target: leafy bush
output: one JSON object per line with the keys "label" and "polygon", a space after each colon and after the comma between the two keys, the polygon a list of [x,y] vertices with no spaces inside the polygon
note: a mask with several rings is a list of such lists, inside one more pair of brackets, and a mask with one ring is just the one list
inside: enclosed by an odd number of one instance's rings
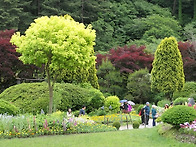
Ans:
{"label": "leafy bush", "polygon": [[173,97],[173,99],[175,99],[179,97],[189,97],[191,94],[196,93],[196,82],[186,82],[182,90],[180,91],[174,92]]}
{"label": "leafy bush", "polygon": [[107,96],[105,103],[105,105],[108,109],[111,105],[111,108],[113,112],[117,112],[120,111],[120,102],[118,101],[120,101],[118,97],[116,96],[109,96],[108,98]]}
{"label": "leafy bush", "polygon": [[[40,112],[42,108],[47,114],[48,110],[49,100],[49,95],[48,86],[46,82],[41,82],[43,83],[24,83],[10,87],[0,94],[0,99],[15,103],[14,104],[14,105],[20,108],[22,112],[35,113]],[[72,108],[72,112],[73,111],[81,109],[82,105],[86,105],[88,111],[88,105],[91,109],[95,108],[95,109],[103,105],[105,99],[103,95],[99,90],[95,90],[94,88],[83,88],[77,85],[65,83],[56,83],[54,89],[54,94],[53,92],[54,100],[54,108],[59,109],[57,110],[67,111],[67,108]]]}
{"label": "leafy bush", "polygon": [[87,107],[88,112],[90,112],[96,109],[98,109],[102,106],[103,106],[105,101],[105,97],[103,95],[99,90],[91,88],[89,91],[89,95],[90,99],[88,102]]}
{"label": "leafy bush", "polygon": [[105,110],[99,109],[97,112],[97,116],[101,116],[106,115],[106,114]]}
{"label": "leafy bush", "polygon": [[181,105],[186,103],[184,102],[188,102],[188,98],[182,97],[177,98],[174,102],[174,105]]}
{"label": "leafy bush", "polygon": [[138,129],[140,124],[138,121],[133,121],[133,127],[134,129]]}
{"label": "leafy bush", "polygon": [[120,127],[120,122],[116,121],[115,122],[114,121],[112,125],[114,128],[115,126],[118,131]]}
{"label": "leafy bush", "polygon": [[194,120],[195,120],[196,116],[196,112],[192,107],[182,106],[184,105],[180,105],[176,106],[172,107],[174,108],[169,109],[162,114],[161,119],[163,122],[168,123],[175,126],[179,126],[181,124],[186,122],[190,122]]}
{"label": "leafy bush", "polygon": [[170,100],[165,99],[160,101],[156,104],[160,107],[164,107],[166,103],[167,104],[169,105],[170,104]]}
{"label": "leafy bush", "polygon": [[12,115],[13,113],[13,115],[17,114],[17,113],[19,110],[20,109],[16,107],[12,104],[4,100],[0,100],[0,114],[5,114],[6,113]]}

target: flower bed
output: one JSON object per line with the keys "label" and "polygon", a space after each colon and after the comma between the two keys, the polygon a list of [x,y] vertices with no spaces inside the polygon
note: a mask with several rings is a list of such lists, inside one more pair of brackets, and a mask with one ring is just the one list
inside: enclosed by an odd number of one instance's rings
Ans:
{"label": "flower bed", "polygon": [[86,117],[65,118],[65,113],[59,112],[58,112],[51,115],[38,115],[34,116],[29,114],[17,116],[0,115],[0,138],[12,138],[16,137],[21,138],[38,136],[45,135],[58,135],[62,134],[81,133],[102,132],[107,131],[114,131],[117,129],[114,127],[108,126],[101,124],[96,123],[92,120],[85,118]]}
{"label": "flower bed", "polygon": [[196,120],[194,120],[194,121],[190,123],[186,122],[184,124],[180,124],[180,129],[179,130],[181,133],[193,135],[196,137]]}

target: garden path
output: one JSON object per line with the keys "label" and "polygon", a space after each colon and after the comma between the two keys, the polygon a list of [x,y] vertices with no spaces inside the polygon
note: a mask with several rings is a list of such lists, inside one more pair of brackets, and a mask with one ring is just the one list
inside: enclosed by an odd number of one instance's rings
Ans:
{"label": "garden path", "polygon": [[[119,128],[119,130],[133,129],[132,125],[130,124],[129,124],[127,129],[127,125],[124,125]],[[152,124],[152,119],[149,119],[149,125],[146,125],[146,128],[152,128],[153,127]],[[145,125],[140,124],[139,129],[145,128]],[[156,123],[157,126],[159,123]]]}

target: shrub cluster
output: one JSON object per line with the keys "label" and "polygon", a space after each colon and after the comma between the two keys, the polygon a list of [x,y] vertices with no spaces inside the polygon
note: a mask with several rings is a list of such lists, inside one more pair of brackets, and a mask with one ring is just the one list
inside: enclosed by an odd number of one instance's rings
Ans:
{"label": "shrub cluster", "polygon": [[169,109],[162,114],[161,119],[164,122],[175,126],[179,126],[181,124],[186,122],[190,122],[194,120],[195,120],[196,116],[196,111],[191,107],[180,105],[176,106],[172,107],[174,108]]}
{"label": "shrub cluster", "polygon": [[[67,108],[72,108],[72,111],[78,110],[83,106],[81,105],[86,105],[87,107],[87,111],[91,111],[100,107],[104,105],[105,98],[102,93],[98,90],[91,87],[89,88],[83,88],[77,85],[65,83],[56,83],[54,89],[54,109],[62,110],[63,111],[67,111]],[[26,113],[32,113],[34,114],[39,112],[39,114],[42,108],[44,112],[48,112],[49,96],[48,86],[46,82],[41,82],[43,83],[24,83],[10,87],[0,94],[0,99],[2,99],[11,102],[17,107],[21,109],[20,111]]]}

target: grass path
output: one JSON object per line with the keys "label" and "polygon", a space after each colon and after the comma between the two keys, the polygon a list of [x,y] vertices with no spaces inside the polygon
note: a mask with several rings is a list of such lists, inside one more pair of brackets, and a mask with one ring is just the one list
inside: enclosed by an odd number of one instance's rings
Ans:
{"label": "grass path", "polygon": [[32,138],[20,139],[0,139],[0,147],[122,147],[120,146],[127,147],[131,147],[129,146],[138,147],[144,146],[149,147],[147,146],[154,147],[195,147],[195,145],[193,144],[189,144],[181,143],[175,140],[166,138],[159,136],[156,130],[156,128],[147,128],[143,129],[135,129],[129,130],[99,133],[81,134],[67,135],[59,136],[61,135],[55,136],[48,136]]}

